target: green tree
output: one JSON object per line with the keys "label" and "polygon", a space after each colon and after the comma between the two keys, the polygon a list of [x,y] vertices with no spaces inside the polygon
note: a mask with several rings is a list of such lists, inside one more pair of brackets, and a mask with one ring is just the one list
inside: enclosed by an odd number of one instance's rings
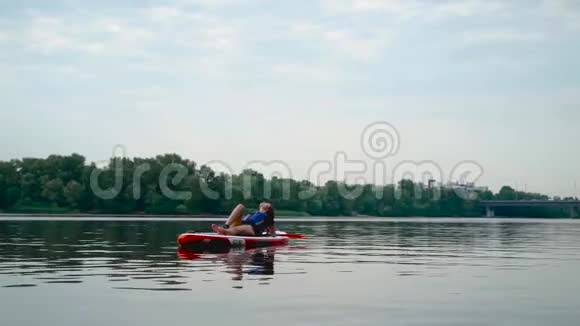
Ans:
{"label": "green tree", "polygon": [[[85,212],[122,214],[127,213],[173,214],[200,213],[226,213],[239,202],[253,209],[262,201],[271,201],[277,209],[332,216],[360,214],[384,216],[476,216],[482,213],[479,200],[501,199],[506,200],[547,200],[547,195],[517,191],[506,185],[495,195],[489,191],[481,192],[476,200],[468,200],[453,188],[433,188],[408,180],[383,186],[363,185],[361,196],[346,199],[341,192],[352,187],[336,181],[330,181],[320,187],[308,181],[274,177],[267,178],[256,170],[245,170],[238,174],[217,173],[207,166],[198,167],[195,162],[174,154],[157,155],[151,158],[111,158],[107,167],[98,167],[93,163],[88,164],[82,155],[73,154],[68,156],[52,155],[46,158],[26,158],[6,162],[0,161],[0,210],[17,209],[28,206],[51,210],[46,204],[56,205]],[[174,191],[188,191],[192,196],[188,199],[170,199],[164,194],[160,185],[160,176],[171,163],[185,167],[186,176],[180,180],[175,179],[176,171],[170,173],[165,186]],[[498,210],[498,214],[509,216],[535,216],[552,217],[567,216],[566,212],[556,209],[532,208]],[[114,198],[106,199],[96,194],[91,187],[91,175],[99,173],[99,186],[103,189],[112,189],[116,185]]]}
{"label": "green tree", "polygon": [[63,194],[67,203],[72,207],[76,207],[80,206],[80,200],[82,196],[83,192],[83,188],[81,184],[74,180],[70,180],[67,184],[64,189]]}
{"label": "green tree", "polygon": [[64,195],[64,188],[63,181],[59,178],[55,179],[49,180],[44,183],[42,192],[42,196],[52,204],[58,204],[63,201]]}
{"label": "green tree", "polygon": [[516,200],[516,192],[512,187],[508,186],[503,186],[500,190],[496,197],[496,199],[501,200]]}

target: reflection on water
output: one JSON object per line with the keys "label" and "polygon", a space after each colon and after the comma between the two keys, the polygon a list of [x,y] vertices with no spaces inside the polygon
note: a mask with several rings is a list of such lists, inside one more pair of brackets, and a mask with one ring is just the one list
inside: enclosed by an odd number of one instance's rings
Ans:
{"label": "reflection on water", "polygon": [[[231,280],[242,281],[244,274],[251,275],[274,275],[274,269],[275,253],[278,247],[271,247],[269,248],[259,248],[247,250],[241,249],[233,249],[229,252],[216,254],[204,253],[195,253],[185,249],[179,249],[179,256],[181,259],[188,260],[204,261],[216,265],[223,265],[225,268],[225,272],[232,275]],[[261,284],[267,284],[273,277],[265,277],[260,278]]]}
{"label": "reflection on water", "polygon": [[[266,285],[273,279],[267,275],[274,275],[275,251],[282,250],[288,252],[292,248],[282,248],[234,249],[226,253],[196,253],[177,248],[175,240],[177,235],[192,223],[172,223],[158,222],[154,223],[81,222],[35,222],[18,222],[0,223],[0,274],[3,287],[28,287],[43,284],[78,284],[91,277],[106,277],[112,284],[110,288],[128,290],[177,291],[192,290],[182,286],[188,282],[181,281],[193,273],[204,273],[203,282],[216,281],[210,275],[217,273],[232,274],[231,280],[242,281],[245,275],[266,275],[257,279],[260,284]],[[130,285],[138,281],[147,280],[151,282],[147,288]],[[27,283],[13,283],[25,279]]]}
{"label": "reflection on water", "polygon": [[[32,295],[55,289],[75,289],[79,293],[110,292],[135,293],[198,293],[202,288],[205,296],[214,291],[217,301],[224,299],[224,285],[231,291],[265,289],[273,288],[273,292],[260,292],[262,296],[273,298],[283,292],[288,306],[277,306],[278,312],[302,310],[305,322],[330,309],[365,309],[369,324],[380,321],[388,311],[392,315],[409,307],[427,310],[446,302],[459,306],[470,302],[479,306],[500,309],[507,304],[503,300],[513,300],[523,316],[531,311],[550,317],[555,308],[563,326],[580,317],[576,295],[580,289],[576,276],[580,270],[580,223],[573,221],[548,221],[461,219],[457,220],[400,220],[368,223],[364,221],[336,222],[283,222],[279,227],[285,231],[310,235],[307,240],[293,240],[289,246],[248,250],[236,250],[226,253],[195,253],[178,249],[175,241],[177,235],[188,230],[206,230],[210,222],[173,221],[0,221],[0,305],[6,301],[2,296],[3,290]],[[476,318],[473,312],[462,317],[464,322]],[[528,318],[531,323],[543,320],[535,315]],[[341,321],[325,315],[324,320]],[[551,280],[549,286],[541,280]],[[184,300],[196,300],[191,295]],[[474,309],[472,305],[462,309]]]}
{"label": "reflection on water", "polygon": [[[136,280],[148,280],[152,282],[150,290],[189,290],[179,287],[187,283],[180,280],[196,272],[211,274],[222,273],[232,274],[232,280],[242,281],[244,274],[273,275],[275,271],[276,251],[280,251],[281,261],[305,264],[341,265],[339,272],[353,272],[361,264],[394,264],[400,266],[398,275],[405,276],[422,274],[441,275],[440,267],[457,265],[476,266],[490,266],[497,269],[524,269],[545,264],[550,260],[578,260],[580,225],[567,223],[546,224],[530,223],[483,223],[463,222],[432,223],[416,222],[354,223],[323,222],[294,225],[290,223],[283,225],[287,231],[309,234],[309,240],[295,240],[287,247],[250,250],[234,250],[228,253],[200,254],[178,249],[175,241],[176,235],[187,229],[203,229],[205,222],[103,222],[96,221],[55,222],[0,222],[0,271],[4,287],[32,286],[42,283],[77,284],[90,277],[101,276],[108,278],[116,289],[145,289],[118,285]],[[10,276],[29,276],[27,284],[10,284]],[[306,273],[305,268],[285,273]],[[259,278],[264,285],[273,278]],[[208,282],[213,280],[207,275],[202,281]],[[412,266],[428,266],[420,269]]]}
{"label": "reflection on water", "polygon": [[[188,229],[204,229],[206,222],[117,222],[113,221],[21,222],[0,222],[0,273],[3,287],[27,287],[42,284],[78,284],[90,277],[100,276],[108,278],[113,289],[190,290],[181,279],[190,278],[193,273],[206,273],[200,281],[209,282],[214,281],[211,276],[220,273],[232,274],[231,280],[242,281],[245,275],[274,275],[277,250],[283,262],[301,263],[293,266],[313,264],[337,264],[337,272],[354,272],[362,264],[393,264],[398,266],[397,275],[404,276],[424,274],[428,276],[442,276],[445,272],[441,267],[457,265],[472,266],[490,266],[496,269],[524,269],[554,261],[578,260],[580,243],[576,240],[580,232],[579,224],[559,223],[554,224],[530,223],[491,223],[455,222],[439,223],[417,222],[392,222],[378,223],[348,222],[288,223],[283,227],[288,231],[309,234],[309,240],[296,240],[286,247],[199,254],[177,249],[175,242],[176,235]],[[131,287],[135,280],[150,280],[149,287]],[[262,284],[270,284],[272,276],[255,279]],[[306,273],[308,268],[302,267],[284,273]],[[29,277],[10,278],[9,275]],[[14,283],[25,279],[27,283]]]}

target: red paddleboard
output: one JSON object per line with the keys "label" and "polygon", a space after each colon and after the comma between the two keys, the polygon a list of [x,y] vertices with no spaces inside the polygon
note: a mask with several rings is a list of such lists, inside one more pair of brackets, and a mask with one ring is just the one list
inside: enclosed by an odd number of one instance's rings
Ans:
{"label": "red paddleboard", "polygon": [[222,250],[232,248],[250,248],[286,245],[288,242],[289,238],[285,236],[277,236],[273,237],[269,236],[258,237],[240,236],[231,236],[215,234],[195,233],[185,233],[178,236],[177,241],[180,247],[202,250]]}

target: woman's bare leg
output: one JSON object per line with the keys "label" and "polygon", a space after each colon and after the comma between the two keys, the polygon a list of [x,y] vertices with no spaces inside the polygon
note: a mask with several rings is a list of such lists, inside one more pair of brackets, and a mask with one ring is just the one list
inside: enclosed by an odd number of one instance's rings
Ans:
{"label": "woman's bare leg", "polygon": [[232,211],[229,216],[225,224],[229,227],[233,227],[238,226],[242,224],[242,219],[245,209],[245,208],[242,204],[238,204]]}
{"label": "woman's bare leg", "polygon": [[212,229],[217,233],[223,235],[229,235],[250,236],[255,236],[254,230],[253,229],[251,225],[242,225],[231,227],[227,229],[222,228],[215,224],[212,224]]}

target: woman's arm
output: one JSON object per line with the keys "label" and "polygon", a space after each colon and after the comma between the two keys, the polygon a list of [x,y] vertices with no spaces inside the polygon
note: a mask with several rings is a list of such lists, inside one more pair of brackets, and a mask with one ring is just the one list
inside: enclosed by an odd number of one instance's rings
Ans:
{"label": "woman's arm", "polygon": [[272,225],[268,227],[268,234],[272,236],[276,236],[276,228],[274,224],[272,224]]}

